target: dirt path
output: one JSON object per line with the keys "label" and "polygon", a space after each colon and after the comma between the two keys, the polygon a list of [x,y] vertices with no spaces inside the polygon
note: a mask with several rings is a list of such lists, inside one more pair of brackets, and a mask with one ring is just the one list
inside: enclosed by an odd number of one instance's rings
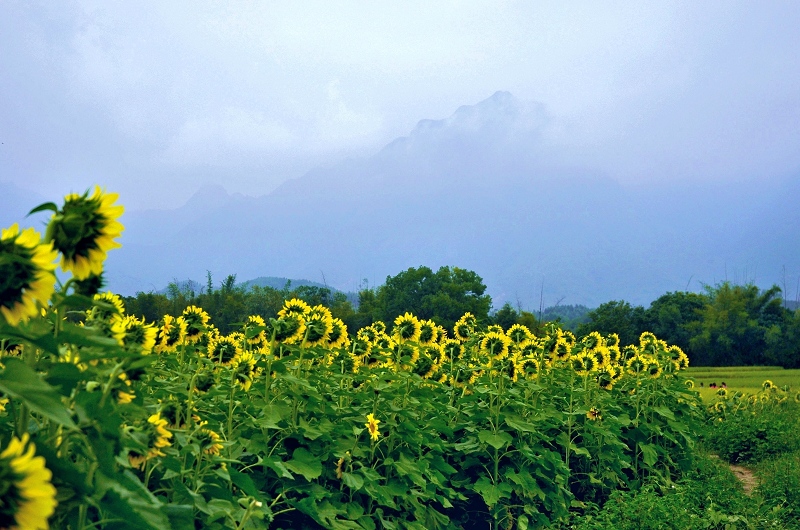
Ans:
{"label": "dirt path", "polygon": [[738,465],[730,464],[729,466],[731,470],[740,482],[742,483],[744,491],[747,495],[751,494],[753,490],[758,484],[758,480],[757,478],[750,469]]}

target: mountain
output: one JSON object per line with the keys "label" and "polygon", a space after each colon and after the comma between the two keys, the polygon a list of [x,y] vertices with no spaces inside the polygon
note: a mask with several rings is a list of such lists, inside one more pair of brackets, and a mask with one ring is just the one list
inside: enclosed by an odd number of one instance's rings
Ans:
{"label": "mountain", "polygon": [[474,105],[461,107],[445,120],[421,120],[408,136],[396,139],[374,155],[315,170],[287,182],[268,195],[256,198],[226,194],[222,188],[204,189],[183,207],[173,211],[126,213],[123,249],[110,253],[108,270],[111,287],[125,293],[168,282],[173,276],[204,277],[207,269],[217,278],[236,273],[241,278],[269,275],[312,278],[347,291],[356,291],[364,278],[373,286],[409,267],[453,265],[473,270],[483,277],[498,308],[505,300],[528,308],[555,303],[595,305],[615,298],[645,304],[667,291],[692,289],[724,279],[777,283],[784,265],[792,279],[800,273],[800,212],[793,203],[800,190],[800,175],[781,180],[728,183],[667,183],[645,186],[622,185],[607,174],[573,164],[553,140],[553,125],[541,105],[522,103],[505,91]]}

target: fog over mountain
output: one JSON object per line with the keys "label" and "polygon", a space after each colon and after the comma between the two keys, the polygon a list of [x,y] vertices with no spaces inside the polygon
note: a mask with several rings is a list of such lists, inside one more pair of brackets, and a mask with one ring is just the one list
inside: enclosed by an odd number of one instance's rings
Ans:
{"label": "fog over mountain", "polygon": [[503,91],[475,105],[462,107],[446,120],[421,120],[408,136],[396,139],[374,155],[314,170],[259,198],[227,194],[222,186],[204,188],[177,210],[126,212],[123,248],[109,254],[108,275],[111,289],[127,294],[160,289],[175,278],[203,280],[209,270],[217,281],[232,273],[241,281],[263,276],[303,278],[355,291],[365,278],[372,286],[409,267],[453,265],[473,270],[483,277],[497,308],[506,300],[529,309],[558,302],[593,306],[615,298],[645,304],[667,291],[694,289],[725,279],[768,286],[786,279],[789,297],[793,300],[800,267],[800,212],[795,205],[800,192],[800,175],[765,175],[766,180],[692,183],[680,178],[671,183],[644,186],[622,185],[612,176],[572,162],[573,156],[551,140],[560,133],[541,106],[523,103]]}

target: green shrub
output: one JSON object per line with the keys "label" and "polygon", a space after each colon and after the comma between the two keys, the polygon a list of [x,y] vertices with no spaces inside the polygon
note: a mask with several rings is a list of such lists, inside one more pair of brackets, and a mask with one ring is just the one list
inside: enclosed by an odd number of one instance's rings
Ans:
{"label": "green shrub", "polygon": [[766,503],[776,506],[782,506],[786,513],[787,517],[796,520],[800,520],[800,450],[763,462],[756,471],[761,483],[756,492],[763,497]]}
{"label": "green shrub", "polygon": [[705,435],[707,446],[722,458],[732,463],[747,463],[756,462],[785,453],[800,449],[800,439],[796,436],[797,428],[796,407],[780,409],[776,408],[766,413],[747,410],[743,410],[712,422]]}

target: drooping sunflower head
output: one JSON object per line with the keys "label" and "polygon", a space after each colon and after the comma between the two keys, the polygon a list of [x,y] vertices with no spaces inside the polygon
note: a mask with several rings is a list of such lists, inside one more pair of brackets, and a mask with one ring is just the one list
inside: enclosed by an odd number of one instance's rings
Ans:
{"label": "drooping sunflower head", "polygon": [[717,389],[716,394],[719,398],[724,399],[728,398],[728,392],[727,388],[722,387]]}
{"label": "drooping sunflower head", "polygon": [[82,280],[92,275],[101,275],[108,250],[122,246],[116,240],[124,229],[123,225],[117,221],[124,211],[124,207],[114,204],[118,197],[115,193],[107,194],[98,185],[90,197],[88,189],[83,195],[73,194],[66,195],[64,204],[60,210],[53,215],[47,229],[47,239],[53,242],[53,247],[62,254],[61,267],[62,271],[71,271],[76,279]]}
{"label": "drooping sunflower head", "polygon": [[617,333],[611,333],[605,336],[605,343],[607,347],[611,348],[612,347],[619,347],[619,343],[620,341],[619,337]]}
{"label": "drooping sunflower head", "polygon": [[209,343],[207,353],[209,358],[221,365],[230,365],[233,360],[243,353],[242,352],[239,341],[230,336],[219,336]]}
{"label": "drooping sunflower head", "polygon": [[51,484],[52,474],[45,466],[45,459],[41,456],[35,456],[35,446],[30,440],[27,432],[20,438],[12,437],[8,445],[0,454],[0,514],[0,528],[21,529],[41,529],[48,528],[48,518],[54,513],[56,505],[56,488]]}
{"label": "drooping sunflower head", "polygon": [[293,298],[295,299],[286,300],[283,307],[278,314],[279,317],[286,317],[292,315],[299,315],[303,317],[308,314],[311,308],[306,302],[301,299]]}
{"label": "drooping sunflower head", "polygon": [[605,390],[611,390],[613,387],[617,379],[617,368],[609,364],[596,373],[596,380],[599,387]]}
{"label": "drooping sunflower head", "polygon": [[501,325],[493,324],[488,326],[487,326],[486,330],[487,334],[488,332],[499,333],[505,333]]}
{"label": "drooping sunflower head", "polygon": [[270,321],[274,338],[277,342],[287,344],[294,344],[302,341],[306,330],[305,320],[302,314],[294,312],[280,317],[277,320],[273,319]]}
{"label": "drooping sunflower head", "polygon": [[463,356],[464,350],[464,346],[459,340],[455,339],[446,339],[442,345],[442,347],[444,358],[448,361],[455,361],[459,359]]}
{"label": "drooping sunflower head", "polygon": [[202,428],[195,434],[194,439],[202,452],[207,455],[218,455],[220,451],[223,447],[220,436],[213,430]]}
{"label": "drooping sunflower head", "polygon": [[512,342],[510,338],[505,333],[491,332],[487,332],[481,341],[480,346],[480,351],[491,358],[491,359],[496,360],[504,359],[509,353],[509,348]]}
{"label": "drooping sunflower head", "polygon": [[599,409],[595,407],[593,407],[588,410],[586,414],[587,419],[594,421],[596,421],[602,419],[602,416]]}
{"label": "drooping sunflower head", "polygon": [[582,344],[584,344],[586,350],[592,350],[601,347],[604,343],[603,339],[599,332],[593,331],[588,335],[581,339]]}
{"label": "drooping sunflower head", "polygon": [[572,369],[578,376],[587,376],[590,372],[594,370],[597,365],[597,363],[594,357],[585,351],[576,355],[572,355],[569,360]]}
{"label": "drooping sunflower head", "polygon": [[528,327],[521,324],[514,324],[507,330],[506,335],[516,344],[520,344],[533,338],[533,335],[530,331]]}
{"label": "drooping sunflower head", "polygon": [[689,379],[686,379],[684,382],[685,386],[690,390],[694,389],[695,385],[693,380]]}
{"label": "drooping sunflower head", "polygon": [[407,312],[403,315],[397,317],[394,322],[393,335],[394,340],[399,343],[409,341],[417,341],[419,338],[421,330],[421,324],[418,318],[412,314]]}
{"label": "drooping sunflower head", "polygon": [[626,365],[626,369],[630,374],[638,375],[644,372],[647,368],[648,363],[645,357],[637,354],[627,360]]}
{"label": "drooping sunflower head", "polygon": [[517,366],[517,371],[520,372],[520,376],[524,377],[527,379],[532,380],[537,379],[542,372],[542,363],[536,357],[530,356],[526,356],[520,358],[516,364]]}
{"label": "drooping sunflower head", "polygon": [[411,372],[423,378],[429,377],[434,371],[436,363],[429,353],[428,348],[423,347],[418,355],[418,357],[411,370]]}
{"label": "drooping sunflower head", "polygon": [[248,392],[257,373],[255,368],[256,360],[251,352],[244,351],[234,357],[230,363],[230,367],[233,372],[233,379],[235,384],[246,392]]}
{"label": "drooping sunflower head", "polygon": [[407,371],[410,371],[417,362],[420,356],[420,348],[414,342],[400,342],[395,345],[394,349],[394,353],[392,357],[396,369]]}
{"label": "drooping sunflower head", "polygon": [[453,329],[455,338],[460,341],[465,342],[473,335],[477,321],[473,314],[468,312],[463,315],[455,324]]}
{"label": "drooping sunflower head", "polygon": [[648,362],[647,366],[645,370],[649,377],[655,379],[659,378],[662,374],[662,368],[656,359],[650,358]]}
{"label": "drooping sunflower head", "polygon": [[373,344],[380,332],[376,330],[373,326],[366,326],[360,329],[359,329],[356,335],[359,339],[367,341]]}
{"label": "drooping sunflower head", "polygon": [[54,262],[57,256],[50,243],[41,243],[40,235],[32,227],[19,232],[19,226],[15,224],[9,228],[2,230],[0,238],[0,314],[10,325],[15,326],[21,321],[25,321],[32,316],[36,315],[40,307],[45,306],[55,290]]}
{"label": "drooping sunflower head", "polygon": [[553,361],[565,362],[568,361],[572,353],[572,348],[565,339],[561,338],[555,342],[552,348],[550,356]]}
{"label": "drooping sunflower head", "polygon": [[380,438],[379,425],[381,420],[376,419],[372,413],[367,415],[367,421],[365,425],[372,441],[376,441]]}
{"label": "drooping sunflower head", "polygon": [[193,344],[198,342],[207,328],[210,316],[204,310],[194,305],[190,305],[182,312],[182,317],[186,325],[185,339],[188,344]]}
{"label": "drooping sunflower head", "polygon": [[310,309],[305,318],[305,324],[306,328],[305,337],[306,343],[310,346],[326,343],[328,340],[333,327],[333,318],[330,311],[326,306],[318,305]]}
{"label": "drooping sunflower head", "polygon": [[118,295],[109,292],[95,294],[92,299],[97,303],[89,311],[87,315],[87,319],[96,320],[110,320],[114,315],[125,317],[125,310],[123,301]]}
{"label": "drooping sunflower head", "polygon": [[349,342],[349,338],[346,325],[340,318],[333,318],[331,324],[332,324],[331,331],[328,338],[330,348],[342,348],[347,349]]}
{"label": "drooping sunflower head", "polygon": [[438,341],[438,326],[431,320],[420,320],[420,334],[418,340],[421,345],[426,346]]}
{"label": "drooping sunflower head", "polygon": [[371,324],[371,327],[375,329],[376,332],[381,333],[385,333],[386,331],[386,324],[382,321],[376,321]]}
{"label": "drooping sunflower head", "polygon": [[264,345],[267,341],[266,330],[266,324],[263,318],[259,315],[249,315],[245,321],[242,331],[248,344],[253,346],[260,347]]}
{"label": "drooping sunflower head", "polygon": [[186,321],[181,317],[176,318],[170,315],[164,315],[159,331],[155,351],[158,353],[168,353],[176,351],[179,344],[183,342],[186,332]]}
{"label": "drooping sunflower head", "polygon": [[762,389],[765,391],[770,391],[775,387],[774,383],[770,380],[765,380],[762,384]]}
{"label": "drooping sunflower head", "polygon": [[125,335],[123,341],[125,347],[134,352],[146,355],[151,353],[155,345],[157,330],[152,324],[148,324],[132,315],[128,315],[124,320]]}

